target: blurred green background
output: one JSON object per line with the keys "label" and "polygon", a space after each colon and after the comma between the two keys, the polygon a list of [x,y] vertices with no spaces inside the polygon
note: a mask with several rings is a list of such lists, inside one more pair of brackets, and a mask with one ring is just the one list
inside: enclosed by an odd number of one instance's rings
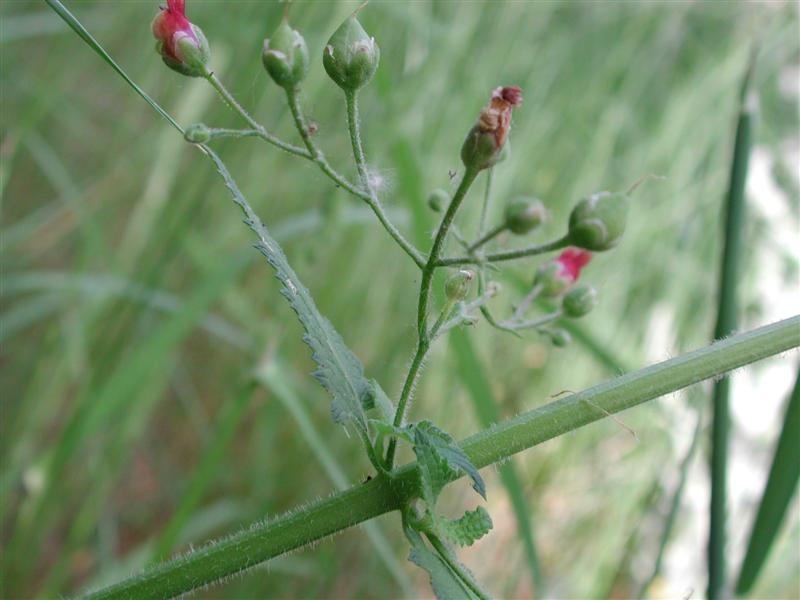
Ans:
{"label": "blurred green background", "polygon": [[[0,512],[3,598],[55,597],[114,582],[158,559],[361,481],[370,471],[357,440],[330,421],[327,395],[308,374],[313,368],[300,328],[211,165],[148,107],[42,3],[28,0],[0,4],[2,67],[2,324]],[[743,329],[791,315],[798,306],[798,71],[798,5],[791,2],[374,2],[360,19],[383,49],[379,73],[362,95],[364,141],[369,160],[383,181],[382,197],[392,217],[419,246],[427,249],[436,218],[424,205],[430,189],[451,186],[448,171],[460,169],[459,146],[494,86],[518,83],[526,95],[514,118],[511,157],[495,171],[495,219],[513,194],[534,193],[554,214],[541,242],[561,233],[570,208],[579,197],[603,189],[622,190],[648,172],[667,177],[637,191],[627,235],[618,249],[596,257],[584,277],[600,289],[600,306],[581,322],[575,344],[558,350],[533,334],[518,340],[481,324],[438,344],[427,362],[410,418],[431,418],[459,438],[482,427],[472,400],[492,398],[503,418],[544,403],[563,390],[573,390],[707,343],[713,328],[722,203],[727,182],[741,77],[753,39],[762,43],[754,84],[761,105],[750,179]],[[696,401],[703,405],[708,388],[697,388],[693,400],[681,394],[620,415],[636,437],[609,419],[515,457],[550,597],[632,597],[652,569],[660,525],[694,426]],[[328,317],[388,393],[397,397],[413,348],[418,272],[363,207],[334,187],[312,165],[252,139],[216,142],[216,147]],[[386,598],[431,596],[425,574],[410,564],[396,515],[280,559],[198,595],[209,598]],[[199,121],[222,127],[242,126],[205,83],[169,72],[155,53],[149,28],[156,2],[75,1],[66,3],[131,76],[184,125]],[[297,142],[281,92],[260,66],[260,42],[277,26],[283,6],[270,2],[189,0],[188,15],[210,38],[215,72],[268,129]],[[796,361],[784,355],[735,377],[730,559],[735,573],[759,497]],[[318,140],[335,166],[354,177],[340,92],[326,76],[319,60],[324,43],[355,3],[294,2],[291,22],[305,35],[314,60],[302,101],[319,128]],[[701,596],[705,583],[707,475],[705,443],[698,452],[662,574],[647,591],[650,597]],[[494,531],[462,556],[497,597],[532,597],[532,583],[511,504],[495,470],[486,470]],[[800,597],[800,526],[796,502],[752,597]],[[509,262],[496,277],[504,287],[492,308],[506,313],[539,262]],[[473,231],[480,206],[481,179],[460,216],[462,230]],[[452,511],[475,506],[465,484],[448,493]],[[247,384],[255,370],[262,374],[255,389]]]}

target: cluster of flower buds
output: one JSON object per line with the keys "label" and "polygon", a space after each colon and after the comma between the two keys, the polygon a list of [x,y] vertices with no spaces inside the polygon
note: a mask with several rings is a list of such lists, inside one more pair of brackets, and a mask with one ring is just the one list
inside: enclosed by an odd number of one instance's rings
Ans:
{"label": "cluster of flower buds", "polygon": [[538,227],[545,222],[548,216],[548,212],[543,203],[539,200],[535,198],[525,197],[516,197],[505,208],[504,220],[505,228],[517,235],[522,235],[527,233]]}
{"label": "cluster of flower buds", "polygon": [[167,0],[167,7],[162,9],[152,22],[152,32],[157,41],[156,49],[167,66],[183,75],[195,77],[203,77],[208,74],[207,65],[210,58],[210,49],[206,38],[201,29],[187,19],[185,13],[185,0]]}
{"label": "cluster of flower buds", "polygon": [[[198,77],[209,76],[208,64],[210,57],[209,45],[201,29],[188,20],[185,13],[185,0],[167,0],[167,6],[161,9],[152,24],[152,31],[158,42],[157,49],[167,66],[184,75]],[[323,52],[323,66],[333,81],[347,92],[354,92],[368,83],[376,72],[380,57],[380,50],[374,39],[368,35],[358,20],[356,11],[332,34]],[[309,54],[307,45],[302,35],[291,27],[286,16],[270,38],[263,41],[262,61],[267,72],[277,85],[289,91],[295,91],[305,78],[309,68]]]}
{"label": "cluster of flower buds", "polygon": [[522,104],[522,90],[517,86],[508,86],[495,89],[489,103],[481,110],[478,121],[470,131],[461,149],[461,157],[464,164],[468,169],[481,170],[491,167],[502,159],[502,155],[510,129],[513,108]]}

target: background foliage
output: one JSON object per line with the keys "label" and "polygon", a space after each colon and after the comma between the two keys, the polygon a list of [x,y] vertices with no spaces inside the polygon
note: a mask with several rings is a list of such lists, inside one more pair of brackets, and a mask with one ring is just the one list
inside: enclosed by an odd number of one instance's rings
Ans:
{"label": "background foliage", "polygon": [[[117,579],[163,555],[351,484],[370,472],[355,438],[330,423],[324,391],[306,374],[313,368],[296,323],[212,169],[38,2],[17,0],[2,5],[2,342],[1,497],[4,596],[69,593]],[[423,375],[411,418],[432,418],[460,438],[482,424],[471,402],[489,388],[503,417],[614,374],[707,342],[713,326],[721,201],[725,191],[740,80],[753,37],[764,42],[754,84],[761,100],[745,267],[742,329],[790,315],[797,299],[798,139],[798,11],[792,3],[530,3],[372,2],[361,19],[383,49],[377,78],[362,94],[365,145],[370,160],[385,183],[383,199],[419,246],[428,247],[435,218],[424,205],[429,189],[450,186],[448,171],[461,168],[457,150],[492,87],[517,83],[525,89],[525,105],[515,113],[511,158],[495,172],[496,210],[514,193],[534,193],[553,211],[552,238],[578,197],[602,189],[622,190],[645,172],[668,177],[639,191],[623,245],[592,262],[585,279],[600,286],[601,304],[582,324],[585,343],[558,350],[533,336],[519,341],[481,325],[434,349]],[[621,416],[637,437],[608,420],[515,458],[534,523],[542,566],[555,596],[628,596],[646,578],[655,554],[658,525],[694,425],[690,400],[680,396]],[[413,345],[417,271],[364,210],[309,165],[250,140],[217,146],[259,214],[280,240],[321,308],[385,389],[397,395]],[[367,535],[357,529],[205,593],[206,597],[377,597],[429,594],[424,575],[405,562],[407,548],[392,515],[378,520]],[[155,4],[76,1],[68,4],[129,73],[183,123],[240,126],[207,87],[166,70],[153,50],[149,27]],[[288,110],[260,65],[260,41],[275,28],[282,8],[270,2],[190,2],[189,15],[210,37],[216,72],[261,121],[294,140]],[[319,140],[336,166],[351,168],[342,99],[319,65],[323,43],[354,4],[298,1],[291,14],[315,58],[303,101],[320,128]],[[530,595],[531,585],[511,506],[497,474],[486,472],[494,531],[463,557],[498,597]],[[704,528],[696,526],[697,503],[689,496],[676,528],[676,548],[695,560],[672,560],[650,594],[703,590]],[[800,592],[796,504],[753,596],[789,597]],[[735,432],[758,482],[736,498],[745,520],[733,521],[732,546],[744,544],[778,424],[776,420],[759,433]],[[774,397],[762,399],[776,412],[791,384],[792,361],[782,357],[755,369],[770,375]],[[506,270],[500,310],[538,263],[521,262]],[[467,484],[445,493],[445,504],[472,508]],[[464,220],[477,219],[480,194],[474,190]],[[485,377],[463,368],[477,358]],[[701,450],[693,478],[705,477]]]}

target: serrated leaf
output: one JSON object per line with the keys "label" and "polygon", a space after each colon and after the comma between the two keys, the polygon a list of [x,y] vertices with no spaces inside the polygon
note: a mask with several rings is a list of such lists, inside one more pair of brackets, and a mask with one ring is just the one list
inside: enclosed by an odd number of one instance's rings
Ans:
{"label": "serrated leaf", "polygon": [[470,546],[477,540],[484,536],[492,529],[493,525],[491,518],[487,511],[483,507],[479,507],[472,511],[468,511],[459,519],[453,520],[437,517],[437,524],[439,528],[447,537],[460,546]]}
{"label": "serrated leaf", "polygon": [[428,547],[418,532],[406,526],[405,533],[412,546],[409,556],[409,560],[429,573],[431,587],[438,600],[479,600],[477,596],[451,568],[444,559]]}
{"label": "serrated leaf", "polygon": [[362,364],[347,346],[333,326],[318,310],[310,293],[294,272],[280,246],[271,236],[240,191],[221,159],[209,147],[202,148],[209,155],[236,203],[245,214],[245,222],[259,238],[256,247],[266,258],[275,271],[275,275],[282,285],[281,293],[287,300],[306,331],[303,340],[312,349],[312,358],[318,366],[313,375],[332,396],[331,414],[335,422],[342,424],[352,419],[362,430],[366,430],[365,404],[369,404],[374,392],[368,380],[364,377]]}
{"label": "serrated leaf", "polygon": [[426,501],[432,509],[441,491],[446,484],[455,479],[462,473],[467,475],[473,480],[473,489],[486,499],[485,484],[478,471],[461,448],[456,444],[451,436],[428,421],[423,421],[414,426],[414,451],[417,456],[423,492]]}

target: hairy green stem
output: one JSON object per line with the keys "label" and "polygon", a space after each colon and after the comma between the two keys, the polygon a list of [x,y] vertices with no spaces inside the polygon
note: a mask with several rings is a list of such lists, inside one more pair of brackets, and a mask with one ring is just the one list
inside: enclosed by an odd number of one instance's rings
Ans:
{"label": "hairy green stem", "polygon": [[423,268],[425,264],[425,258],[399,231],[389,220],[384,211],[374,189],[371,184],[361,139],[357,92],[345,92],[348,127],[354,158],[362,186],[368,194],[363,197],[368,203],[386,230],[419,268]]}
{"label": "hairy green stem", "polygon": [[273,134],[270,133],[259,123],[241,106],[213,72],[208,72],[206,76],[207,80],[232,110],[240,116],[253,129],[259,132],[259,136],[275,146],[287,152],[308,158],[311,158],[306,150],[297,146],[285,142]]}
{"label": "hairy green stem", "polygon": [[[489,254],[485,255],[481,260],[487,262],[499,262],[532,256],[539,255],[561,249],[569,245],[570,241],[568,235],[551,242],[519,249]],[[475,264],[480,261],[474,256],[462,256],[460,257],[449,257],[438,259],[435,266],[454,266],[468,264]]]}
{"label": "hairy green stem", "polygon": [[432,280],[436,268],[440,266],[439,256],[442,250],[448,233],[456,214],[468,191],[480,171],[472,169],[466,169],[459,185],[438,228],[427,262],[423,268],[419,297],[417,318],[418,332],[420,339],[428,337],[427,327],[428,305]]}
{"label": "hairy green stem", "polygon": [[[617,378],[522,414],[515,418],[484,430],[460,443],[470,459],[479,468],[506,459],[516,453],[593,422],[612,414],[757,361],[800,346],[800,315],[789,319],[724,339],[704,348]],[[120,599],[169,598],[195,590],[246,570],[273,557],[305,546],[354,525],[400,508],[419,493],[416,464],[409,464],[400,469],[391,479],[381,476],[331,497],[305,506],[272,520],[256,524],[238,533],[90,595],[99,599]]]}
{"label": "hairy green stem", "polygon": [[[479,172],[473,169],[466,169],[458,187],[439,226],[428,260],[423,267],[418,306],[418,341],[414,356],[403,386],[393,421],[395,426],[401,426],[404,419],[408,403],[415,385],[418,374],[430,345],[431,337],[428,331],[428,307],[431,285],[434,273],[437,267],[436,263],[456,214],[466,194]],[[390,470],[393,465],[398,441],[394,437],[389,443],[385,463]]]}

